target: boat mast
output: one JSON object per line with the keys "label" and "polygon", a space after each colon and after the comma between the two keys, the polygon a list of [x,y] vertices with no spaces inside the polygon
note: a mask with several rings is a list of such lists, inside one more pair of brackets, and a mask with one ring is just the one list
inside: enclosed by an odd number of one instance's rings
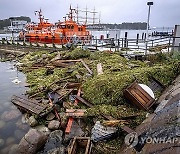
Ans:
{"label": "boat mast", "polygon": [[38,18],[41,24],[43,23],[43,19],[42,10],[40,8],[40,11],[35,11],[35,15],[39,14],[37,15],[40,17]]}

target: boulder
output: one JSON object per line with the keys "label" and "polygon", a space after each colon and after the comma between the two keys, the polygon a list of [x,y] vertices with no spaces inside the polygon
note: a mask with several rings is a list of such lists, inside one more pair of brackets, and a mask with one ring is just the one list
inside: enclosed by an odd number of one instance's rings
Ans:
{"label": "boulder", "polygon": [[60,148],[56,148],[48,151],[47,154],[65,154],[65,147],[63,146],[58,147]]}
{"label": "boulder", "polygon": [[18,146],[18,149],[19,153],[25,154],[23,153],[30,154],[35,154],[37,150],[39,150],[45,143],[47,139],[47,136],[41,132],[39,132],[39,131],[35,129],[31,129],[21,140]]}
{"label": "boulder", "polygon": [[19,153],[18,150],[18,144],[13,144],[15,145],[12,145],[10,149],[8,154],[18,154]]}
{"label": "boulder", "polygon": [[5,122],[1,120],[0,121],[0,129],[4,127],[5,126]]}
{"label": "boulder", "polygon": [[6,111],[2,114],[1,119],[5,121],[9,121],[17,118],[22,114],[17,110],[12,110],[10,111]]}
{"label": "boulder", "polygon": [[44,154],[50,153],[49,154],[51,153],[56,154],[56,153],[59,154],[64,154],[60,152],[60,153],[57,152],[62,151],[63,153],[64,149],[62,145],[63,138],[62,140],[63,132],[60,130],[56,130],[52,132],[51,132],[45,145],[43,150],[39,153]]}
{"label": "boulder", "polygon": [[56,120],[53,120],[49,122],[48,127],[50,130],[57,130],[60,126],[60,122]]}
{"label": "boulder", "polygon": [[54,119],[55,117],[55,116],[52,112],[48,114],[46,118],[46,120],[48,120],[49,121]]}
{"label": "boulder", "polygon": [[5,143],[3,139],[0,138],[0,148],[4,146],[4,142]]}
{"label": "boulder", "polygon": [[22,130],[26,130],[24,131],[28,130],[29,126],[26,124],[21,122],[23,121],[20,119],[16,122],[16,127]]}
{"label": "boulder", "polygon": [[50,133],[51,132],[46,126],[42,125],[37,125],[39,126],[33,127],[44,134],[48,136]]}
{"label": "boulder", "polygon": [[32,127],[36,126],[38,123],[34,116],[31,116],[28,120],[28,124]]}
{"label": "boulder", "polygon": [[14,132],[14,136],[18,139],[22,139],[25,134],[25,132],[21,130],[15,130]]}

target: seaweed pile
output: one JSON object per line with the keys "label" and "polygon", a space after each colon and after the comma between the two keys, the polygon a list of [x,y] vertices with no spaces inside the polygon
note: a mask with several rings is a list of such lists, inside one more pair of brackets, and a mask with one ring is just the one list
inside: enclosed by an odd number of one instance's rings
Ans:
{"label": "seaweed pile", "polygon": [[[47,94],[63,87],[68,83],[80,83],[82,91],[80,96],[91,103],[94,107],[88,108],[84,105],[80,104],[77,107],[70,104],[70,108],[86,109],[85,115],[86,121],[90,127],[92,127],[94,119],[103,120],[104,118],[102,115],[110,116],[118,120],[126,119],[129,127],[134,128],[142,122],[145,118],[147,113],[152,111],[142,111],[133,106],[126,101],[123,95],[123,90],[136,80],[140,83],[148,85],[150,81],[150,77],[152,76],[162,83],[165,87],[171,84],[171,83],[180,73],[180,61],[172,56],[161,60],[162,55],[157,55],[156,60],[146,62],[130,60],[123,57],[118,53],[100,52],[98,51],[92,52],[78,48],[77,49],[66,51],[62,51],[58,52],[56,51],[51,52],[47,51],[42,51],[30,52],[19,60],[23,64],[21,68],[23,72],[25,72],[27,76],[27,82],[29,86],[29,90],[27,92],[29,97],[39,99],[48,99]],[[116,142],[119,144],[113,144],[120,138],[107,142],[107,146],[113,146],[115,151],[120,147],[121,142]],[[97,73],[97,64],[101,63],[103,70],[103,74],[99,75]],[[82,60],[86,63],[90,70],[92,70],[92,75],[81,62]],[[62,102],[69,102],[69,94],[60,101]],[[157,99],[160,96],[161,92],[159,91],[155,93]],[[61,106],[58,111],[60,113],[63,107]],[[78,91],[79,87],[74,89],[74,90]],[[66,63],[62,65],[62,61]],[[57,65],[58,61],[61,65]],[[54,62],[54,61],[56,61],[56,66]]]}

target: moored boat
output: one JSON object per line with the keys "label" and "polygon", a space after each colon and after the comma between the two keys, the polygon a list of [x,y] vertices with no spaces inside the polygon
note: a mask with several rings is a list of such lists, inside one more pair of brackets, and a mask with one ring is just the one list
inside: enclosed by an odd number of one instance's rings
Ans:
{"label": "moored boat", "polygon": [[56,23],[58,24],[52,24],[44,20],[44,19],[42,16],[42,11],[35,11],[38,13],[39,17],[39,23],[36,25],[32,24],[28,24],[26,27],[26,31],[21,32],[19,36],[20,39],[22,40],[26,39],[24,40],[31,42],[52,43],[60,44],[73,43],[77,43],[79,42],[84,43],[88,42],[91,38],[91,36],[90,32],[86,29],[86,25],[84,24],[79,24],[74,20],[73,19],[74,15],[72,14],[76,13],[76,10],[71,8],[71,5],[70,7],[70,11],[67,17],[67,20],[65,17],[65,21],[61,22]]}

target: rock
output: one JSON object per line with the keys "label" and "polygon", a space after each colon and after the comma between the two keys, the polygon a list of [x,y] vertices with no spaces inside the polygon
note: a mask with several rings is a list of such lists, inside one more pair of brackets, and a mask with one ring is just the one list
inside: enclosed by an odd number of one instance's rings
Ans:
{"label": "rock", "polygon": [[[44,154],[50,153],[54,153],[54,154],[57,152],[57,148],[59,152],[60,151],[59,147],[61,147],[62,142],[63,139],[62,138],[63,132],[60,130],[56,130],[52,132],[51,132],[45,145],[43,150],[40,152]],[[61,151],[63,151],[62,148],[61,149]]]}
{"label": "rock", "polygon": [[37,153],[35,152],[40,149],[45,143],[47,139],[47,136],[41,132],[40,132],[35,129],[31,129],[21,140],[18,146],[18,149],[19,153],[33,154]]}
{"label": "rock", "polygon": [[38,123],[34,116],[31,116],[28,120],[28,124],[32,127],[36,126]]}
{"label": "rock", "polygon": [[50,134],[50,130],[46,127],[44,125],[41,125],[37,126],[34,128],[48,136]]}
{"label": "rock", "polygon": [[49,113],[46,118],[46,120],[48,120],[49,121],[54,119],[55,117],[55,115],[53,113]]}
{"label": "rock", "polygon": [[51,137],[49,138],[57,138],[57,140],[62,141],[63,131],[61,130],[56,130],[52,132],[51,132],[49,136]]}
{"label": "rock", "polygon": [[15,130],[14,132],[14,136],[18,139],[22,139],[25,133],[23,131],[19,130]]}
{"label": "rock", "polygon": [[15,142],[15,138],[11,137],[8,137],[6,140],[6,146],[14,143]]}
{"label": "rock", "polygon": [[18,150],[18,144],[16,144],[12,145],[12,147],[10,149],[8,154],[18,154],[19,153]]}
{"label": "rock", "polygon": [[4,142],[5,143],[3,139],[0,138],[0,148],[4,146]]}
{"label": "rock", "polygon": [[65,148],[66,147],[62,146],[61,147],[53,149],[48,151],[47,154],[65,154]]}
{"label": "rock", "polygon": [[28,130],[29,126],[26,124],[22,123],[22,120],[20,118],[16,123],[16,127],[22,130]]}
{"label": "rock", "polygon": [[[10,148],[13,146],[11,145],[7,146],[5,146],[0,152],[2,154],[8,154],[10,150]],[[15,153],[14,152],[14,154],[15,154]]]}
{"label": "rock", "polygon": [[57,130],[59,128],[60,124],[60,122],[56,120],[53,120],[49,122],[48,127],[49,129],[53,130]]}
{"label": "rock", "polygon": [[61,127],[65,129],[67,125],[68,119],[69,118],[65,115],[66,114],[62,112],[60,113],[61,121]]}
{"label": "rock", "polygon": [[1,119],[3,119],[5,121],[9,121],[17,118],[22,114],[17,110],[12,110],[9,112],[10,111],[6,111],[2,114]]}
{"label": "rock", "polygon": [[28,123],[29,115],[30,114],[25,113],[22,117],[21,119],[22,123]]}
{"label": "rock", "polygon": [[1,120],[0,121],[0,129],[4,127],[5,126],[5,122]]}
{"label": "rock", "polygon": [[65,140],[67,141],[75,137],[76,136],[80,137],[84,135],[84,133],[79,124],[74,120],[72,124],[71,131],[69,134],[65,134]]}

